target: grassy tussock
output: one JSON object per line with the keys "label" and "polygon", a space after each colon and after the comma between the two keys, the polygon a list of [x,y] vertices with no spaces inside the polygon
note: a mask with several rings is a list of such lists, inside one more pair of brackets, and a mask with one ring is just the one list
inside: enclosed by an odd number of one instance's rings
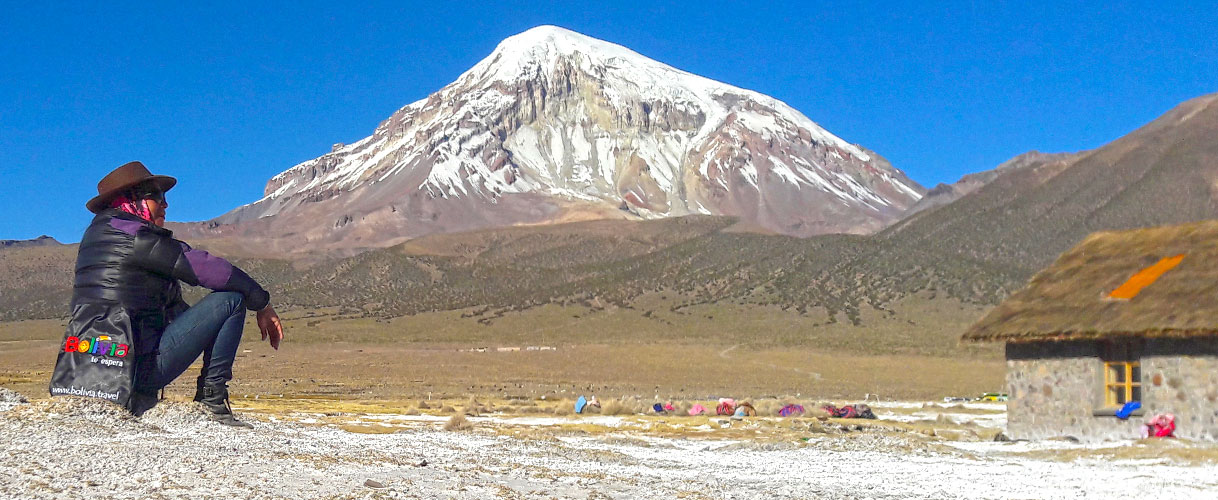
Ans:
{"label": "grassy tussock", "polygon": [[777,416],[782,407],[786,405],[782,401],[776,400],[761,400],[757,401],[744,401],[752,404],[757,413],[758,416]]}
{"label": "grassy tussock", "polygon": [[496,412],[493,403],[482,403],[475,397],[471,396],[464,406],[462,413],[469,416],[479,416],[483,414]]}
{"label": "grassy tussock", "polygon": [[362,434],[391,434],[397,432],[399,428],[378,424],[368,425],[345,424],[347,425],[340,425],[339,428],[348,432]]}
{"label": "grassy tussock", "polygon": [[676,409],[675,413],[679,415],[689,415],[689,410],[693,407],[693,402],[689,401],[681,401],[674,405]]}
{"label": "grassy tussock", "polygon": [[636,397],[626,397],[628,398],[606,400],[602,404],[602,408],[599,409],[599,414],[616,416],[625,415],[631,415],[645,413],[649,410],[650,406],[640,400]]}
{"label": "grassy tussock", "polygon": [[443,426],[444,430],[449,431],[466,431],[473,428],[473,424],[462,414],[456,414],[449,418],[449,419]]}
{"label": "grassy tussock", "polygon": [[603,406],[599,409],[599,413],[606,415],[622,415],[630,413],[630,412],[622,402],[618,400],[608,400],[601,405]]}

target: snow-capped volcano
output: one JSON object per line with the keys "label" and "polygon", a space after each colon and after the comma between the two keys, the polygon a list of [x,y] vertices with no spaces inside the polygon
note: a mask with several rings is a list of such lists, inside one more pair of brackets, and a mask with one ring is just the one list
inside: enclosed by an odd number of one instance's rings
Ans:
{"label": "snow-capped volcano", "polygon": [[366,138],[291,168],[269,180],[263,198],[203,225],[187,227],[190,232],[256,235],[330,247],[382,246],[425,234],[516,224],[547,223],[594,218],[652,218],[698,214],[733,215],[752,225],[796,236],[835,232],[866,233],[885,226],[921,198],[925,190],[872,152],[838,138],[786,104],[764,95],[706,79],[649,59],[623,47],[556,27],[542,26],[503,40],[491,54],[440,91],[398,110]]}

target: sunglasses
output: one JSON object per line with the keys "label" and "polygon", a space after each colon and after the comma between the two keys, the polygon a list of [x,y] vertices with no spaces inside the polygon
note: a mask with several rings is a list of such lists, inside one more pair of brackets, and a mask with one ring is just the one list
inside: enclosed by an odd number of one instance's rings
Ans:
{"label": "sunglasses", "polygon": [[165,202],[165,193],[159,189],[151,188],[147,188],[143,189],[137,189],[133,194],[136,200],[146,200],[144,199],[155,201],[164,204]]}

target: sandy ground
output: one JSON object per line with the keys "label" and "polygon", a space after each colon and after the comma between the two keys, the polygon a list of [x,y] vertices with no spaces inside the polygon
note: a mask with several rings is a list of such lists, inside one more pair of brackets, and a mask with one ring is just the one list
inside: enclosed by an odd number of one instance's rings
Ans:
{"label": "sandy ground", "polygon": [[[246,411],[254,429],[231,429],[208,421],[200,408],[188,402],[165,402],[138,420],[106,402],[66,397],[23,404],[15,394],[0,387],[0,498],[591,498],[941,498],[1218,498],[1218,452],[1213,445],[1172,440],[1119,442],[1085,445],[1062,441],[1036,443],[981,441],[976,436],[1006,423],[1000,405],[967,405],[947,409],[920,403],[873,404],[880,419],[861,429],[851,422],[764,418],[740,421],[644,416],[553,417],[492,415],[470,418],[472,430],[445,431],[445,416]],[[925,423],[971,430],[968,439],[948,438],[917,430]]]}

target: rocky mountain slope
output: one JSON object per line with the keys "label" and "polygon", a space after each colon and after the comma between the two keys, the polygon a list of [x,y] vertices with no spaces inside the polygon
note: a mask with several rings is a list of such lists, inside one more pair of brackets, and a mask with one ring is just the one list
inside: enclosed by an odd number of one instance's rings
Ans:
{"label": "rocky mountain slope", "polygon": [[72,291],[74,267],[78,245],[57,245],[22,245],[0,246],[0,320],[62,317],[68,314]]}
{"label": "rocky mountain slope", "polygon": [[875,238],[891,249],[884,256],[926,254],[917,260],[924,265],[947,261],[974,261],[1005,269],[1025,279],[1092,232],[1172,224],[1218,218],[1218,93],[1185,101],[1152,122],[1111,143],[1065,161],[1052,161],[1009,170],[975,191],[950,204],[916,214],[885,230]]}
{"label": "rocky mountain slope", "polygon": [[[894,304],[910,296],[930,301],[952,298],[979,304],[995,304],[1061,253],[1092,232],[1218,218],[1218,98],[1217,94],[1187,101],[1151,123],[1106,146],[1068,158],[1000,170],[993,179],[949,204],[924,210],[874,235],[825,235],[804,239],[739,231],[733,217],[695,216],[647,221],[591,221],[557,225],[492,229],[456,234],[437,234],[348,258],[334,258],[304,269],[278,260],[250,260],[239,262],[275,291],[278,302],[296,306],[340,306],[354,314],[381,316],[473,308],[482,316],[550,304],[634,307],[644,296],[665,296],[674,310],[702,303],[739,307],[780,307],[823,316],[829,321],[866,325],[868,315],[902,319]],[[70,284],[70,255],[50,256],[45,249],[0,250],[0,318],[62,316],[66,286]],[[46,255],[47,261],[35,261],[21,251]]]}
{"label": "rocky mountain slope", "polygon": [[581,224],[427,237],[397,248],[372,252],[296,275],[285,283],[285,289],[308,302],[399,313],[476,306],[517,308],[552,302],[598,300],[628,305],[642,294],[666,291],[682,295],[685,303],[738,303],[779,306],[824,313],[835,320],[859,321],[865,308],[885,312],[894,301],[916,294],[995,304],[1062,252],[1092,232],[1218,218],[1218,120],[1218,94],[1188,101],[1134,132],[1097,150],[1070,156],[1025,157],[1002,169],[988,182],[951,203],[920,212],[873,236],[827,235],[808,239],[734,232],[729,218],[695,217],[649,223],[605,222],[596,232]]}
{"label": "rocky mountain slope", "polygon": [[1029,151],[1004,162],[994,169],[965,175],[955,183],[949,184],[941,183],[926,192],[923,198],[916,203],[907,213],[907,217],[915,213],[931,208],[946,205],[988,184],[1000,175],[1011,171],[1029,168],[1038,168],[1053,163],[1068,162],[1078,157],[1082,153],[1043,153],[1036,151]]}
{"label": "rocky mountain slope", "polygon": [[425,238],[399,248],[372,252],[332,265],[318,266],[285,282],[285,289],[309,302],[396,313],[476,306],[518,308],[558,301],[601,300],[627,305],[645,293],[666,291],[682,295],[685,303],[737,303],[778,306],[825,313],[832,319],[859,322],[865,309],[886,312],[894,301],[917,294],[995,304],[1061,253],[1094,231],[1161,225],[1218,217],[1218,120],[1218,94],[1185,102],[1153,122],[1102,148],[1070,157],[1033,158],[1024,165],[1000,169],[993,179],[950,204],[925,210],[873,236],[828,235],[805,239],[731,231],[731,220],[709,217],[676,219],[645,226],[625,222],[609,224],[597,232],[566,225],[534,230],[507,229],[461,235]]}
{"label": "rocky mountain slope", "polygon": [[466,231],[482,228],[608,218],[639,220],[698,214],[735,216],[748,225],[787,235],[874,232],[896,220],[923,195],[924,189],[875,153],[842,140],[779,100],[680,71],[619,46],[556,27],[542,26],[504,40],[494,52],[440,91],[397,111],[366,138],[289,169],[268,181],[264,198],[208,222],[177,226],[178,231],[194,238],[257,239],[279,252],[324,248],[362,248],[386,246],[427,234]]}

